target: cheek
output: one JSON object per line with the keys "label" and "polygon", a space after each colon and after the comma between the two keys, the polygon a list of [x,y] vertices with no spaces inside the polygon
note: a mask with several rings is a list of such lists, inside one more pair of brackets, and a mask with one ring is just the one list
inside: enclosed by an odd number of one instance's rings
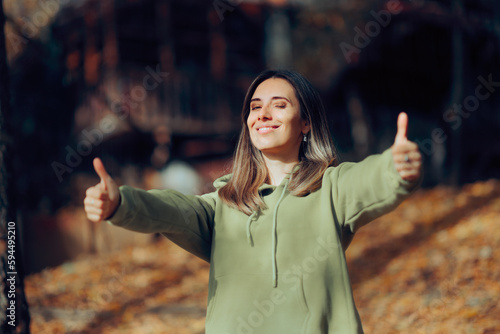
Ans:
{"label": "cheek", "polygon": [[254,125],[255,121],[255,117],[253,117],[250,113],[249,116],[248,115],[246,123],[248,128],[251,129],[253,123]]}
{"label": "cheek", "polygon": [[292,117],[294,118],[290,119],[288,123],[289,125],[290,130],[295,132],[298,131],[302,131],[302,124],[303,122],[301,118],[299,117]]}

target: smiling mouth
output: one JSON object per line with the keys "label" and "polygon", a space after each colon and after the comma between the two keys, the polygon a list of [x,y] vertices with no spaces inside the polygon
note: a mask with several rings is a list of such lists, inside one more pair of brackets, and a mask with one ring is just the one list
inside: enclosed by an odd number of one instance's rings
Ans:
{"label": "smiling mouth", "polygon": [[280,126],[276,125],[278,126],[269,126],[261,127],[257,128],[257,132],[261,134],[265,134],[273,131],[279,128]]}

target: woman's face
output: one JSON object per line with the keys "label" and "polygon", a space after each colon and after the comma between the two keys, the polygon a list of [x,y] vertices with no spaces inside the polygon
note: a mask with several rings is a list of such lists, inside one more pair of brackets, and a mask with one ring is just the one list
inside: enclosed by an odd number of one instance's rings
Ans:
{"label": "woman's face", "polygon": [[255,91],[251,99],[250,106],[250,111],[247,121],[251,140],[254,146],[262,152],[265,156],[290,162],[298,160],[299,151],[303,135],[307,133],[310,128],[306,121],[300,118],[300,106],[293,87],[288,81],[280,78],[271,78],[261,83]]}

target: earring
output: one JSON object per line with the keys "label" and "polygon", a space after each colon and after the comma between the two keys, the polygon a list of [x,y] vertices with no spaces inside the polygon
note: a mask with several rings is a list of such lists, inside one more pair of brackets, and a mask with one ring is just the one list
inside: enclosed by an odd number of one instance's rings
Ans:
{"label": "earring", "polygon": [[305,134],[303,134],[303,142],[306,143],[307,141],[307,135]]}

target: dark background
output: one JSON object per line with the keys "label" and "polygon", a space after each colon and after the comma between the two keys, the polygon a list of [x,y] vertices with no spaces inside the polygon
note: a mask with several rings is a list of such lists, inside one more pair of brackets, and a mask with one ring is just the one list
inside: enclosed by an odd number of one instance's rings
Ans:
{"label": "dark background", "polygon": [[[106,0],[29,2],[16,0],[4,2],[8,22],[6,34],[10,65],[15,155],[16,190],[28,273],[55,265],[79,254],[103,250],[91,240],[74,240],[80,247],[61,245],[65,236],[61,215],[68,225],[87,224],[91,235],[99,232],[82,217],[84,190],[99,181],[92,169],[92,158],[101,157],[110,173],[121,183],[146,188],[164,188],[160,181],[174,161],[197,173],[199,180],[193,192],[210,192],[212,179],[227,172],[240,128],[239,114],[246,89],[257,74],[269,67],[290,68],[305,74],[320,92],[327,109],[331,132],[344,161],[356,161],[389,147],[395,138],[397,114],[404,109],[409,115],[409,138],[419,143],[425,160],[424,188],[441,184],[458,185],[499,177],[500,143],[500,91],[500,65],[500,4],[496,1],[453,0],[449,1],[276,1]],[[476,97],[479,84],[481,94],[490,94],[482,100]],[[484,80],[494,82],[490,87],[484,87]],[[455,105],[467,105],[459,113]]]}

